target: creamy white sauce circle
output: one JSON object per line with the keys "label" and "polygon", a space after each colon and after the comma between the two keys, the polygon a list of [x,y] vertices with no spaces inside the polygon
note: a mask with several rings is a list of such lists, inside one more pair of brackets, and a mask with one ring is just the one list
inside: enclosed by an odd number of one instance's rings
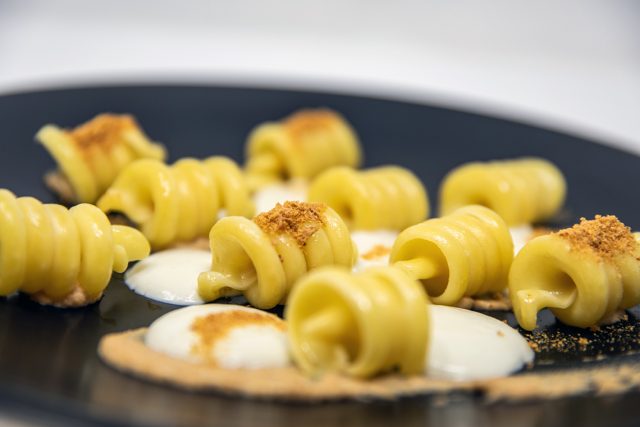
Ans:
{"label": "creamy white sauce circle", "polygon": [[204,303],[198,292],[198,276],[201,272],[209,270],[211,265],[211,256],[209,251],[183,248],[161,251],[153,254],[139,262],[128,271],[125,276],[125,281],[129,288],[141,295],[154,300],[177,305],[191,305]]}
{"label": "creamy white sauce circle", "polygon": [[499,320],[477,312],[453,307],[430,305],[431,333],[428,353],[425,366],[425,372],[429,377],[454,380],[472,380],[506,376],[521,369],[525,365],[533,361],[534,353],[524,338],[514,329]]}
{"label": "creamy white sauce circle", "polygon": [[196,363],[208,362],[213,360],[217,366],[227,369],[258,369],[287,367],[291,362],[286,333],[272,324],[257,322],[253,324],[243,323],[229,330],[227,334],[216,341],[207,357],[192,350],[200,344],[201,337],[191,329],[195,320],[212,314],[235,310],[274,316],[256,309],[235,305],[213,304],[187,307],[172,311],[159,318],[150,325],[145,336],[145,343],[149,348],[176,358]]}

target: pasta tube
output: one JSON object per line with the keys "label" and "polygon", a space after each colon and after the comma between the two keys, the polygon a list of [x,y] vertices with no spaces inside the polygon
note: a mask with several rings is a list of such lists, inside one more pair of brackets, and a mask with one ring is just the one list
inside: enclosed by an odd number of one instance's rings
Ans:
{"label": "pasta tube", "polygon": [[36,139],[43,145],[58,164],[59,171],[46,177],[48,185],[70,202],[94,203],[111,184],[122,169],[136,159],[145,158],[164,160],[166,153],[162,145],[151,142],[138,125],[132,116],[126,115],[100,114],[90,121],[71,130],[64,130],[54,125],[45,125],[36,135]]}
{"label": "pasta tube", "polygon": [[436,304],[453,305],[460,301],[464,296],[471,296],[503,290],[507,285],[507,277],[513,257],[513,242],[507,226],[500,216],[484,206],[466,206],[445,217],[432,219],[411,227],[401,232],[394,244],[390,256],[390,263],[402,269],[422,282],[431,300]]}
{"label": "pasta tube", "polygon": [[161,249],[178,242],[189,241],[206,235],[223,211],[229,215],[251,216],[255,210],[242,172],[232,160],[222,157],[212,157],[202,161],[186,158],[168,166],[157,160],[146,159],[138,160],[124,169],[113,184],[100,199],[96,205],[105,212],[121,212],[141,229],[150,242],[153,249]]}
{"label": "pasta tube", "polygon": [[252,131],[248,139],[246,153],[247,157],[246,170],[253,188],[258,188],[276,181],[297,178],[310,179],[331,166],[342,165],[357,167],[361,160],[361,151],[356,134],[347,122],[337,113],[329,110],[317,109],[319,110],[302,110],[277,123],[263,123]]}
{"label": "pasta tube", "polygon": [[566,182],[560,170],[550,162],[536,158],[524,158],[522,159],[481,163],[468,163],[453,170],[445,177],[440,194],[440,207],[442,215],[446,215],[463,206],[471,204],[483,205],[495,211],[511,226],[531,223],[551,218],[563,206],[566,190]]}
{"label": "pasta tube", "polygon": [[583,328],[596,325],[618,310],[632,307],[640,303],[640,248],[638,236],[634,234],[614,216],[597,216],[594,220],[583,219],[571,228],[536,238],[528,242],[515,258],[509,276],[509,289],[515,315],[521,327],[530,331],[536,327],[538,312],[548,306],[553,314],[565,324]]}
{"label": "pasta tube", "polygon": [[109,282],[113,271],[124,272],[129,262],[147,257],[150,250],[148,242],[141,233],[131,227],[111,225],[105,215],[93,205],[81,204],[69,209],[57,204],[43,204],[31,197],[16,198],[9,190],[0,189],[0,295],[5,296],[20,291],[30,294],[41,294],[54,304],[66,305],[62,301],[78,287],[84,296],[84,303],[91,302],[99,298]]}
{"label": "pasta tube", "polygon": [[291,350],[294,361],[302,370],[311,375],[326,371],[337,371],[354,377],[367,377],[397,369],[404,374],[421,374],[424,370],[426,353],[428,344],[428,300],[420,284],[395,267],[375,267],[358,274],[336,267],[326,267],[310,273],[297,283],[289,298],[285,313]]}
{"label": "pasta tube", "polygon": [[353,229],[368,230],[386,229],[401,230],[425,220],[429,213],[429,205],[426,190],[418,178],[407,169],[395,166],[385,166],[359,171],[346,167],[335,167],[323,173],[312,181],[308,194],[308,200],[324,203],[333,208]]}
{"label": "pasta tube", "polygon": [[210,234],[210,244],[212,252],[212,271],[201,273],[198,280],[200,296],[206,301],[212,301],[224,296],[243,294],[254,308],[268,309],[283,302],[294,282],[308,271],[326,265],[352,266],[356,258],[356,250],[346,226],[338,215],[330,208],[324,205],[300,202],[287,202],[283,205],[279,204],[272,210],[259,215],[252,220],[240,217],[225,217],[212,227]]}

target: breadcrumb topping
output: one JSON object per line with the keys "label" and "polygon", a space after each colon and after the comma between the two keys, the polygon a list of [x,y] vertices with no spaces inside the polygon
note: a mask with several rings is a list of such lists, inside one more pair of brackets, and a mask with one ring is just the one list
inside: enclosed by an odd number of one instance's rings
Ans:
{"label": "breadcrumb topping", "polygon": [[136,128],[137,124],[133,116],[129,115],[100,114],[100,115],[68,132],[71,137],[80,148],[84,148],[97,145],[107,147],[117,142],[121,136],[122,132],[127,129]]}
{"label": "breadcrumb topping", "polygon": [[391,248],[387,246],[380,244],[378,244],[373,247],[367,252],[362,255],[362,259],[370,260],[378,258],[387,255],[391,252]]}
{"label": "breadcrumb topping", "polygon": [[594,220],[588,220],[585,218],[581,218],[579,223],[570,228],[564,229],[559,231],[555,234],[569,242],[574,250],[587,250],[594,253],[601,258],[608,259],[624,254],[631,253],[636,247],[636,242],[630,228],[621,223],[616,216],[610,215],[606,216],[596,215]]}
{"label": "breadcrumb topping", "polygon": [[224,338],[235,328],[249,325],[262,326],[269,326],[282,331],[286,329],[285,322],[273,315],[266,313],[249,312],[242,310],[230,310],[210,314],[205,316],[197,317],[193,322],[190,329],[199,336],[199,341],[191,350],[193,354],[199,355],[210,362],[215,364],[215,360],[211,359],[212,351],[218,341]]}
{"label": "breadcrumb topping", "polygon": [[323,214],[327,206],[321,203],[313,203],[292,201],[288,201],[283,204],[278,203],[274,208],[269,211],[260,214],[252,220],[265,232],[271,235],[286,234],[294,238],[300,247],[304,246],[309,238],[324,225]]}
{"label": "breadcrumb topping", "polygon": [[328,128],[340,120],[340,118],[337,113],[327,109],[320,109],[318,110],[303,110],[293,114],[284,120],[284,126],[294,141],[298,141],[304,135]]}

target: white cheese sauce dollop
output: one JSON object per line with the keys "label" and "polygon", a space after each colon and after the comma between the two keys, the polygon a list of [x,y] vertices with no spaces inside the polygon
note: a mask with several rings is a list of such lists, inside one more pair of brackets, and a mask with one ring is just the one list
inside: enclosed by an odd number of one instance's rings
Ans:
{"label": "white cheese sauce dollop", "polygon": [[527,224],[511,227],[509,229],[513,241],[514,247],[514,255],[517,254],[528,241],[533,233],[533,226]]}
{"label": "white cheese sauce dollop", "polygon": [[[153,350],[184,360],[196,363],[213,363],[217,366],[227,369],[252,369],[281,368],[291,365],[284,322],[276,316],[256,309],[236,305],[208,304],[182,308],[168,313],[154,321],[149,327],[145,337],[145,344]],[[202,352],[202,338],[192,327],[199,318],[211,317],[211,324],[215,325],[216,317],[224,313],[228,314],[236,311],[233,315],[220,320],[222,332],[218,331],[213,344],[205,348],[206,354]]]}
{"label": "white cheese sauce dollop", "polygon": [[390,252],[398,235],[398,231],[388,230],[376,230],[372,231],[355,231],[350,234],[358,249],[358,259],[352,270],[357,272],[373,266],[383,266],[388,265]]}
{"label": "white cheese sauce dollop", "polygon": [[453,307],[430,305],[431,335],[425,367],[425,372],[429,377],[454,380],[474,380],[505,376],[519,370],[534,359],[534,353],[524,338],[517,331],[506,324],[492,317],[477,312]]}
{"label": "white cheese sauce dollop", "polygon": [[125,282],[134,292],[154,300],[177,305],[185,305],[200,304],[204,302],[198,293],[198,276],[201,272],[210,270],[211,256],[209,251],[193,249],[181,248],[162,251],[153,254],[133,266],[125,275]]}
{"label": "white cheese sauce dollop", "polygon": [[269,185],[262,188],[255,193],[253,197],[256,208],[256,215],[260,213],[268,211],[274,208],[277,203],[283,203],[287,201],[307,201],[308,182],[306,180],[296,179],[281,183]]}

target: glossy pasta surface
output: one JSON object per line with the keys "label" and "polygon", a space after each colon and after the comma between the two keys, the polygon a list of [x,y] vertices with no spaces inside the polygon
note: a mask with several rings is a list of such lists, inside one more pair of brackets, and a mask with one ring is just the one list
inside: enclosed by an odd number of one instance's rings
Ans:
{"label": "glossy pasta surface", "polygon": [[124,272],[129,262],[147,257],[150,250],[148,242],[141,233],[130,227],[111,225],[105,215],[93,205],[81,204],[69,209],[57,204],[43,204],[31,197],[16,197],[8,190],[0,190],[0,295],[5,296],[19,291],[31,294],[41,293],[54,302],[62,299],[79,286],[89,302],[98,298],[109,282],[113,271]]}
{"label": "glossy pasta surface", "polygon": [[193,159],[183,159],[170,166],[166,165],[159,161],[146,159],[136,161],[124,169],[113,184],[100,199],[97,204],[104,212],[119,212],[124,214],[134,223],[138,225],[154,249],[160,249],[179,242],[187,241],[206,236],[223,211],[227,215],[251,216],[255,210],[242,172],[232,160],[224,157],[212,157],[202,161]]}
{"label": "glossy pasta surface", "polygon": [[353,229],[366,230],[386,229],[401,230],[425,220],[429,213],[429,204],[426,190],[418,178],[408,169],[395,166],[385,166],[362,171],[355,170],[347,167],[335,167],[319,175],[311,184],[308,195],[310,201],[325,203],[337,211]]}
{"label": "glossy pasta surface", "polygon": [[212,254],[212,270],[200,274],[198,282],[200,296],[206,301],[212,301],[224,296],[243,294],[254,307],[266,309],[283,302],[295,281],[310,270],[327,265],[353,266],[356,258],[356,250],[346,226],[339,216],[331,209],[323,205],[298,202],[288,202],[251,220],[240,217],[226,217],[212,227],[209,237]]}
{"label": "glossy pasta surface", "polygon": [[525,158],[515,160],[495,161],[483,163],[477,162],[465,164],[453,170],[445,177],[440,192],[440,207],[442,215],[446,215],[465,205],[476,204],[485,206],[495,211],[510,225],[521,225],[544,220],[553,216],[563,205],[566,192],[566,182],[560,170],[551,163],[543,159],[533,158]]}
{"label": "glossy pasta surface", "polygon": [[396,369],[406,375],[421,374],[424,370],[426,353],[428,344],[428,300],[420,284],[400,270],[393,267],[380,267],[370,269],[358,274],[352,274],[348,270],[334,267],[326,267],[310,273],[297,283],[288,301],[285,316],[287,321],[292,354],[299,368],[311,375],[334,370],[355,377],[369,377]]}
{"label": "glossy pasta surface", "polygon": [[320,109],[318,110],[302,110],[295,113],[279,122],[262,124],[252,131],[247,142],[246,154],[247,158],[246,169],[252,188],[258,188],[271,183],[292,178],[308,179],[333,166],[342,165],[357,167],[361,161],[361,150],[356,133],[342,116],[333,111]]}
{"label": "glossy pasta surface", "polygon": [[536,326],[538,311],[548,307],[556,317],[566,324],[578,327],[587,327],[596,325],[618,310],[632,307],[640,303],[640,248],[637,235],[633,235],[617,218],[608,216],[589,221],[584,220],[572,228],[549,235],[538,237],[528,242],[515,258],[509,276],[509,290],[516,317],[521,327],[532,331]]}
{"label": "glossy pasta surface", "polygon": [[402,269],[422,282],[432,301],[437,304],[454,305],[464,297],[500,291],[507,287],[507,277],[513,257],[513,243],[507,226],[500,216],[484,206],[466,206],[444,217],[431,219],[402,231],[393,246],[390,257],[390,263]]}
{"label": "glossy pasta surface", "polygon": [[36,138],[48,151],[57,163],[58,167],[74,193],[73,202],[94,203],[114,181],[119,172],[136,159],[147,158],[164,160],[166,156],[165,147],[149,140],[131,115],[100,114],[90,121],[70,131],[62,129],[54,125],[46,125],[37,133]]}

